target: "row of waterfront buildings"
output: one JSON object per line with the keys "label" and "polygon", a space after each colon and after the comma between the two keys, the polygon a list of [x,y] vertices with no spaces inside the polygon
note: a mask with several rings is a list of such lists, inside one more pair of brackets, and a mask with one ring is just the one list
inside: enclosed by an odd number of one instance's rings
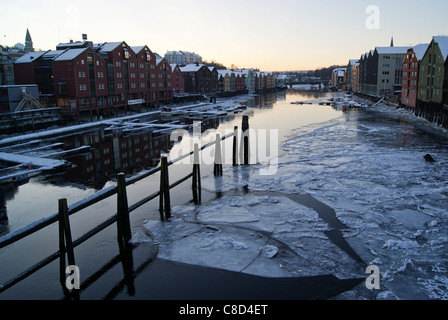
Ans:
{"label": "row of waterfront buildings", "polygon": [[[81,41],[60,44],[53,50],[35,52],[34,49],[29,49],[11,62],[7,63],[10,77],[14,79],[14,85],[38,85],[40,102],[46,107],[58,107],[66,114],[77,114],[86,111],[133,106],[151,107],[170,102],[176,97],[184,97],[190,95],[215,95],[219,93],[228,93],[265,90],[276,88],[276,80],[274,74],[253,69],[231,70],[221,70],[213,66],[203,64],[200,56],[191,52],[173,51],[169,52],[163,57],[154,52],[147,46],[130,46],[125,41],[109,43],[94,43],[85,39]],[[2,101],[0,111],[15,111]],[[27,30],[27,39],[32,40]]]}
{"label": "row of waterfront buildings", "polygon": [[405,46],[395,47],[392,40],[390,47],[378,47],[361,55],[360,59],[351,59],[346,68],[338,68],[333,71],[332,84],[336,88],[376,97],[388,97],[395,100],[401,105],[415,110],[416,114],[444,126],[448,126],[448,36],[434,36],[430,42],[410,47]]}

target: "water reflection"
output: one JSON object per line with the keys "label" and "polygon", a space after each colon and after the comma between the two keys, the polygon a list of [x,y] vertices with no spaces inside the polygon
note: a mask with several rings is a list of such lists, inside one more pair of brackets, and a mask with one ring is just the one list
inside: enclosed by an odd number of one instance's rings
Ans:
{"label": "water reflection", "polygon": [[[136,131],[110,131],[99,128],[92,131],[53,138],[45,142],[56,146],[64,151],[87,147],[75,154],[69,155],[65,154],[64,159],[71,163],[71,167],[48,175],[35,178],[25,186],[15,191],[15,196],[9,196],[3,191],[2,208],[3,230],[8,227],[8,223],[12,225],[14,230],[47,215],[55,210],[50,202],[70,194],[70,202],[81,200],[95,190],[100,190],[110,181],[115,178],[118,172],[123,172],[130,176],[144,170],[150,169],[158,165],[161,153],[168,153],[174,145],[167,130],[162,134],[150,131],[149,129]],[[240,102],[244,99],[247,108],[244,112],[250,116],[250,127],[254,129],[279,129],[279,140],[284,140],[294,129],[312,123],[326,121],[335,117],[335,112],[329,107],[311,106],[303,106],[299,107],[290,105],[291,100],[300,97],[307,99],[302,91],[298,91],[293,88],[281,92],[257,95],[250,95],[238,98]],[[232,113],[221,117],[204,119],[201,125],[202,132],[211,129],[223,130],[241,125],[241,114]],[[51,199],[38,196],[39,192],[44,192],[40,186],[45,187],[51,194]],[[180,118],[176,120],[178,124],[191,124],[193,120]],[[325,97],[328,93],[322,92],[311,92],[312,97]],[[26,193],[30,192],[36,193],[31,197]],[[9,220],[6,213],[8,207],[9,211]],[[11,210],[15,212],[11,218]],[[30,213],[31,206],[35,209]]]}
{"label": "water reflection", "polygon": [[[66,137],[64,140],[65,147],[69,149],[76,148],[83,146],[90,146],[90,150],[85,153],[72,156],[65,158],[72,164],[71,168],[58,177],[65,182],[76,182],[99,189],[103,187],[107,181],[116,176],[117,173],[122,172],[132,175],[142,170],[151,168],[156,166],[162,152],[165,152],[170,149],[172,142],[170,142],[169,135],[155,135],[150,131],[143,132],[132,134],[124,134],[119,132],[106,134],[103,129],[99,129],[98,131]],[[55,178],[53,175],[53,182]]]}

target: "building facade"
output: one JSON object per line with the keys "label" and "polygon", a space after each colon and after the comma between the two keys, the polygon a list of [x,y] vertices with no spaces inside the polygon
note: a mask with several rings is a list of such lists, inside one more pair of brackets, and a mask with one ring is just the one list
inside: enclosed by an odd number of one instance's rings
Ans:
{"label": "building facade", "polygon": [[417,101],[416,114],[424,117],[430,121],[440,124],[446,127],[448,126],[448,41],[448,37],[439,36],[433,38],[420,62],[418,80]]}
{"label": "building facade", "polygon": [[413,108],[416,108],[417,101],[417,97],[419,74],[419,70],[420,62],[424,55],[428,47],[428,44],[421,44],[411,48],[409,48],[403,63],[402,93],[401,97],[401,101],[402,105]]}
{"label": "building facade", "polygon": [[217,72],[213,71],[213,72],[206,66],[202,64],[190,64],[183,67],[179,67],[184,77],[185,92],[190,93],[202,94],[215,93],[218,88],[218,81]]}
{"label": "building facade", "polygon": [[190,64],[202,64],[202,57],[199,55],[193,52],[183,51],[168,51],[164,56],[166,60],[167,60],[169,64],[176,64],[180,66],[184,66]]}
{"label": "building facade", "polygon": [[347,88],[347,68],[337,68],[333,70],[332,75],[332,86],[337,89],[340,90],[346,90]]}
{"label": "building facade", "polygon": [[352,91],[356,92],[359,91],[359,67],[360,63],[359,60],[354,59],[350,60],[347,66],[347,91]]}
{"label": "building facade", "polygon": [[184,77],[180,69],[179,65],[175,64],[171,64],[172,74],[172,85],[173,95],[181,95],[185,93],[185,88]]}
{"label": "building facade", "polygon": [[363,93],[375,96],[396,95],[401,96],[402,79],[403,69],[403,62],[409,48],[410,47],[376,47],[375,49],[361,56],[360,63],[360,91]]}

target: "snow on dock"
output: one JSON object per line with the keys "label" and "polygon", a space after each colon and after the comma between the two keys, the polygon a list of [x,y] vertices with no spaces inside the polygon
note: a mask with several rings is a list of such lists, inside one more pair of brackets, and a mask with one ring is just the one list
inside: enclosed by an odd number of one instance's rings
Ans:
{"label": "snow on dock", "polygon": [[15,164],[13,172],[2,172],[6,174],[0,176],[0,184],[3,183],[17,182],[18,181],[27,180],[31,175],[35,175],[41,172],[55,169],[66,165],[66,161],[45,158],[26,156],[17,154],[0,152],[0,162],[6,162]]}
{"label": "snow on dock", "polygon": [[49,170],[57,168],[65,165],[66,163],[65,161],[52,159],[44,158],[33,157],[15,154],[7,153],[0,152],[0,161],[4,161],[13,163],[26,165],[36,167],[40,167],[41,170]]}

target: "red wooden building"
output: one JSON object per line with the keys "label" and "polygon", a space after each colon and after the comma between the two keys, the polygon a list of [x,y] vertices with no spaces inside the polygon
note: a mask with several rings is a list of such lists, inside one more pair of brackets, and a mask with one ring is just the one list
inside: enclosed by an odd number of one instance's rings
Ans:
{"label": "red wooden building", "polygon": [[416,108],[417,100],[418,89],[419,69],[420,62],[424,55],[428,47],[428,44],[421,44],[409,49],[403,62],[402,90],[401,103],[406,106],[413,108]]}
{"label": "red wooden building", "polygon": [[185,92],[185,87],[184,78],[182,73],[178,65],[176,64],[171,64],[172,74],[172,85],[173,95],[177,94],[177,95],[186,93]]}

